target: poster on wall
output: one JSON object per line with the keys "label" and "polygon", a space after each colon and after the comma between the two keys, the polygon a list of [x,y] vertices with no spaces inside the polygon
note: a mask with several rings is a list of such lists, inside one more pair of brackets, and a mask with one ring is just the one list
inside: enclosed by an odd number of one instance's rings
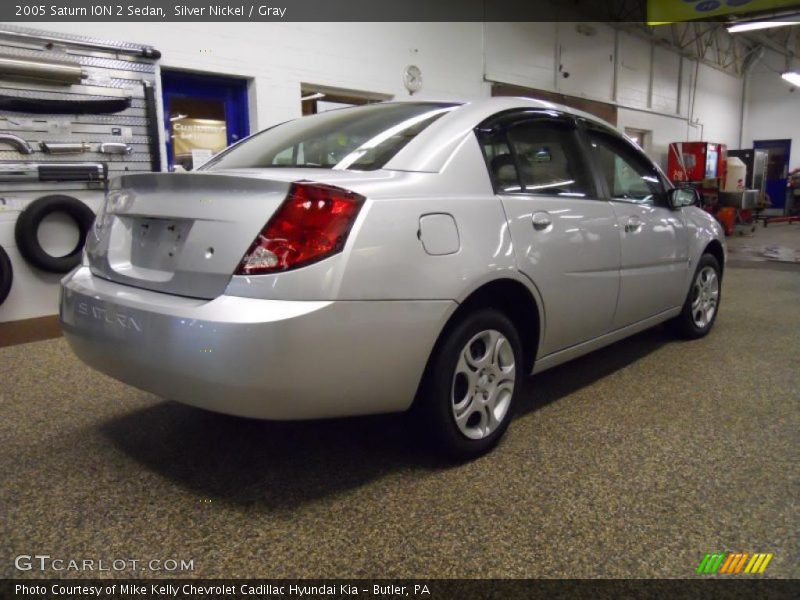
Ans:
{"label": "poster on wall", "polygon": [[227,145],[227,129],[225,120],[208,119],[184,117],[172,122],[172,138],[174,150],[175,164],[181,166],[187,170],[199,167],[216,153],[224,149]]}

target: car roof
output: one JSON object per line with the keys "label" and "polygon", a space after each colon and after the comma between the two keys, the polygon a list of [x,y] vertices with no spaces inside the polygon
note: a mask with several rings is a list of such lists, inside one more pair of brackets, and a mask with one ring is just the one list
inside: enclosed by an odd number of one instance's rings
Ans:
{"label": "car roof", "polygon": [[554,114],[563,113],[580,117],[617,131],[615,126],[593,115],[573,108],[543,100],[519,97],[493,97],[465,102],[426,128],[392,158],[383,168],[390,170],[425,172],[439,172],[453,153],[480,123],[492,116],[509,110],[530,108],[534,109],[551,110]]}

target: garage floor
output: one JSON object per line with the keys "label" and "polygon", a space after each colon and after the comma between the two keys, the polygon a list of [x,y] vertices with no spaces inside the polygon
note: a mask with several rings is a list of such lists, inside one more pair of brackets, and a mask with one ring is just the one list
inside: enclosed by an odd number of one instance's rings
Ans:
{"label": "garage floor", "polygon": [[729,254],[729,263],[737,266],[757,268],[759,263],[770,262],[772,268],[781,268],[781,264],[785,265],[792,269],[800,265],[800,223],[790,223],[788,224],[774,224],[765,228],[761,225],[757,226],[755,231],[746,235],[734,235],[728,238],[727,243]]}
{"label": "garage floor", "polygon": [[0,470],[3,480],[0,507],[0,577],[15,576],[10,556],[38,553],[65,558],[194,559],[194,576],[335,577],[691,577],[706,551],[775,552],[766,576],[797,577],[800,482],[800,268],[775,269],[766,264],[757,269],[732,267],[725,275],[723,309],[711,336],[696,342],[677,342],[661,327],[533,378],[505,442],[492,454],[471,464],[450,467],[429,459],[409,435],[402,418],[386,417],[294,424],[263,423],[215,415],[162,400],[105,378],[78,363],[61,339],[0,348]]}

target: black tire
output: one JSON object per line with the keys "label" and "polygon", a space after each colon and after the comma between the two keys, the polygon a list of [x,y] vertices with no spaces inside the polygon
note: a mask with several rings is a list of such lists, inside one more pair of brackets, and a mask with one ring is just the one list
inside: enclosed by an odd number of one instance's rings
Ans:
{"label": "black tire", "polygon": [[5,250],[0,245],[0,306],[7,298],[11,289],[13,281],[13,271],[12,264]]}
{"label": "black tire", "polygon": [[[522,347],[516,327],[504,314],[494,309],[487,308],[477,310],[463,317],[444,332],[431,357],[422,383],[413,414],[423,432],[438,451],[452,459],[467,460],[476,458],[492,449],[499,441],[505,432],[512,418],[516,399],[522,386],[524,369]],[[507,381],[513,380],[513,392],[503,394],[503,403],[507,408],[494,429],[480,439],[469,439],[456,422],[453,396],[456,392],[456,368],[462,353],[475,336],[494,331],[503,335],[513,353],[514,373]],[[463,414],[472,412],[464,427],[476,414],[481,423],[488,412],[482,413],[487,407],[477,404],[479,400],[465,400],[469,404]],[[465,399],[470,396],[468,390]]]}
{"label": "black tire", "polygon": [[[681,313],[670,322],[673,331],[680,337],[687,339],[697,339],[707,335],[712,328],[718,314],[721,303],[721,270],[718,260],[712,254],[706,253],[701,258],[693,275],[691,285]],[[698,276],[707,268],[713,269],[716,276],[718,289],[715,307],[713,314],[704,324],[698,324],[693,314],[693,303],[697,297],[697,290]]]}
{"label": "black tire", "polygon": [[[73,197],[55,194],[42,197],[33,202],[20,214],[15,227],[15,237],[20,254],[33,266],[45,271],[55,273],[67,273],[80,263],[82,250],[88,233],[95,219],[95,214],[87,205]],[[44,217],[56,212],[63,212],[73,219],[79,231],[79,240],[75,248],[65,256],[52,256],[43,249],[38,239],[38,230]]]}

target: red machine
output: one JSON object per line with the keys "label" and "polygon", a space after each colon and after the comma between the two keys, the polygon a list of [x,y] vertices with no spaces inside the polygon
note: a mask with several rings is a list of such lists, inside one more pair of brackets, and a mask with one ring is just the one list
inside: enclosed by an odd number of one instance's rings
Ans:
{"label": "red machine", "polygon": [[724,181],[727,169],[727,146],[722,144],[703,142],[675,142],[670,144],[668,162],[668,176],[674,183],[698,183],[710,180]]}
{"label": "red machine", "polygon": [[674,142],[669,145],[668,166],[668,175],[672,182],[681,185],[688,185],[698,190],[702,198],[702,208],[715,216],[723,226],[727,235],[731,234],[735,225],[736,210],[728,211],[720,205],[720,191],[723,187],[727,173],[727,147],[723,144],[704,142]]}

